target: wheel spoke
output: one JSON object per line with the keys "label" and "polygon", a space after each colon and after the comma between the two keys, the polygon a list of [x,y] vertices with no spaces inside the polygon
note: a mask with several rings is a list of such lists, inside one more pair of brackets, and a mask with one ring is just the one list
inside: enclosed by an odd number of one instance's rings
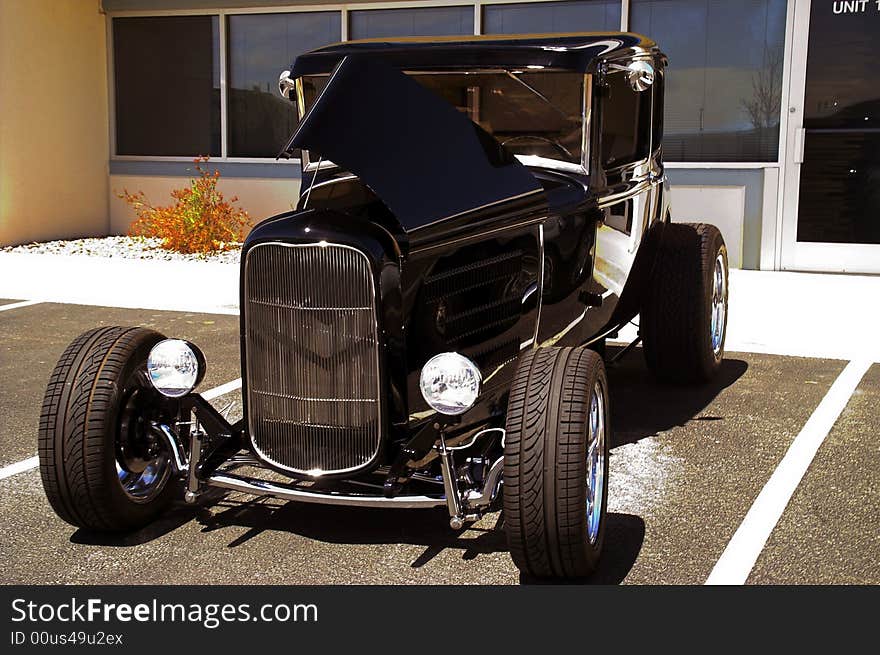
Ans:
{"label": "wheel spoke", "polygon": [[712,347],[716,357],[720,356],[724,338],[726,307],[726,295],[727,279],[724,264],[723,254],[719,253],[716,259],[713,274],[712,304],[710,318],[710,334]]}
{"label": "wheel spoke", "polygon": [[587,529],[590,543],[595,544],[598,538],[602,508],[604,487],[605,465],[604,451],[605,443],[605,412],[604,391],[601,384],[597,381],[591,392],[588,430],[586,478],[587,478],[586,501]]}

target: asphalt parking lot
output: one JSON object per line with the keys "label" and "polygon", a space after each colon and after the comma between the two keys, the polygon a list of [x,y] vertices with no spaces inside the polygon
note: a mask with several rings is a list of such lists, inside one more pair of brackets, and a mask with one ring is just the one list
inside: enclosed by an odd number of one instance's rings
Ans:
{"label": "asphalt parking lot", "polygon": [[[251,584],[400,583],[515,584],[522,581],[507,553],[503,533],[496,529],[496,514],[457,534],[449,529],[445,511],[374,510],[311,506],[229,495],[194,509],[178,503],[164,518],[140,532],[124,535],[96,535],[72,528],[54,515],[44,497],[37,468],[24,466],[0,480],[0,580],[6,583],[210,583]],[[729,352],[719,379],[707,388],[663,388],[650,380],[638,351],[609,372],[615,433],[612,445],[608,534],[602,564],[592,582],[640,584],[704,583],[758,495],[845,366],[847,361]],[[748,583],[880,583],[880,365],[873,365],[861,380],[815,456],[752,568]],[[0,300],[0,362],[3,374],[0,390],[0,468],[16,465],[36,455],[37,424],[44,387],[56,360],[70,339],[96,325],[143,325],[198,343],[206,353],[209,371],[201,389],[210,389],[239,378],[237,316],[40,303],[3,310],[12,300]],[[234,391],[213,400],[218,408],[236,400],[230,417],[240,416],[240,392]]]}

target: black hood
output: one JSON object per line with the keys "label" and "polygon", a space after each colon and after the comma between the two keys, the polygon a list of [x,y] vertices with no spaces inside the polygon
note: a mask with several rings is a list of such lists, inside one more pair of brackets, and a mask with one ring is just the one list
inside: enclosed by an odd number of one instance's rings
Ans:
{"label": "black hood", "polygon": [[312,161],[322,157],[359,176],[396,216],[404,230],[409,232],[449,218],[530,196],[539,201],[544,191],[539,181],[492,137],[446,101],[395,68],[376,58],[350,55],[343,58],[334,69],[327,84],[282,152],[289,154],[296,148],[309,149]]}

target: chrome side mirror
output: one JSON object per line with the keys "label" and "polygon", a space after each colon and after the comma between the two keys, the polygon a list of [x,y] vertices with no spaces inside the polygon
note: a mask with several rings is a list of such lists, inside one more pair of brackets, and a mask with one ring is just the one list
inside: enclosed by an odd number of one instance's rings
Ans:
{"label": "chrome side mirror", "polygon": [[291,94],[295,88],[295,81],[290,78],[290,70],[283,70],[279,77],[278,88],[280,95],[289,100],[291,99]]}
{"label": "chrome side mirror", "polygon": [[632,61],[626,68],[629,83],[634,91],[639,92],[645,91],[654,83],[655,77],[655,70],[653,65],[646,61]]}

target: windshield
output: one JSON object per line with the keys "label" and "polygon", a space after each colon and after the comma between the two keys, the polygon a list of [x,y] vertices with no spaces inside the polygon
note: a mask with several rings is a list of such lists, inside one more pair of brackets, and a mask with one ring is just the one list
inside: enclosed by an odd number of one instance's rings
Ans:
{"label": "windshield", "polygon": [[[535,157],[581,166],[583,145],[584,76],[579,73],[563,71],[493,71],[482,72],[440,72],[406,71],[411,77],[465,114],[504,146],[509,152],[522,158]],[[303,113],[310,106],[327,82],[329,76],[304,76],[302,82]],[[432,126],[425,124],[425,131],[430,132]]]}

